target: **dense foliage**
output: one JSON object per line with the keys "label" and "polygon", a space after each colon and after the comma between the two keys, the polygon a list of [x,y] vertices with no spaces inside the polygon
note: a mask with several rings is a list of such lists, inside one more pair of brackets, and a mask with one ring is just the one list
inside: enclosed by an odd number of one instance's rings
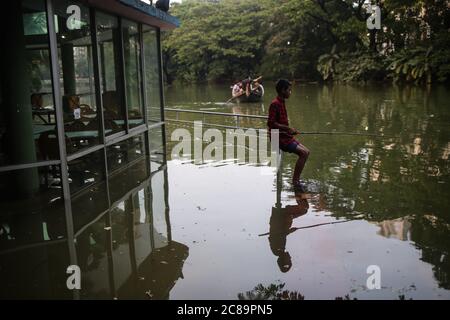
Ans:
{"label": "dense foliage", "polygon": [[170,12],[181,20],[181,27],[164,35],[163,50],[165,62],[165,75],[168,82],[175,80],[194,81],[214,81],[238,79],[251,74],[262,74],[267,78],[286,77],[303,80],[348,81],[391,80],[421,83],[449,80],[450,71],[450,4],[448,0],[387,0],[371,1],[381,7],[382,29],[369,31],[366,22],[369,16],[362,0],[184,0],[182,4],[174,4]]}

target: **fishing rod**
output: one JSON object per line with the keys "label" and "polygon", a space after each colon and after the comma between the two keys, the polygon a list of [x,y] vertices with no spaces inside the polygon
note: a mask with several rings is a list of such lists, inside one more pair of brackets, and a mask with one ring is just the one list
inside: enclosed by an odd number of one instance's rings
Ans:
{"label": "fishing rod", "polygon": [[393,136],[389,135],[381,134],[362,133],[356,132],[322,132],[316,131],[318,132],[299,132],[300,135],[329,135],[358,136],[378,137],[394,138],[398,138],[397,136]]}
{"label": "fishing rod", "polygon": [[[394,138],[398,139],[400,137],[391,135],[381,134],[368,133],[360,132],[345,132],[331,131],[327,132],[317,131],[303,131],[296,134],[305,135],[329,135],[352,136],[360,136],[380,138]],[[210,112],[202,112],[187,110],[183,110],[169,109],[168,111],[180,112],[197,114],[198,113],[205,115],[215,115],[229,117],[238,117],[253,119],[267,119],[263,116],[256,116],[237,114],[216,113]],[[202,123],[202,126],[212,127],[224,129],[233,129],[252,130],[250,129],[259,130],[267,130],[264,128],[254,128],[242,127],[238,125],[226,125],[207,123]],[[191,125],[194,125],[194,121],[186,121],[175,119],[166,118],[166,121],[173,122],[183,123]],[[284,134],[281,130],[279,134]]]}
{"label": "fishing rod", "polygon": [[[303,229],[307,229],[321,226],[339,224],[353,221],[351,220],[344,220],[346,221],[341,221],[326,223],[317,224],[303,227],[292,228],[289,234],[298,230]],[[270,231],[269,233],[261,234],[258,236],[261,237],[265,236],[270,235]],[[282,233],[277,233],[280,234]]]}
{"label": "fishing rod", "polygon": [[[400,137],[391,135],[379,134],[364,133],[356,132],[324,132],[316,131],[314,132],[299,132],[298,135],[332,135],[351,136],[355,136],[381,138],[394,138],[398,139]],[[202,126],[209,127],[224,129],[238,129],[247,130],[251,129],[258,130],[267,130],[264,128],[252,128],[236,126],[230,126],[217,124],[203,123],[202,122]],[[194,121],[187,121],[172,119],[165,119],[169,122],[173,122],[184,123],[190,125],[194,125]],[[253,136],[252,134],[247,136]]]}

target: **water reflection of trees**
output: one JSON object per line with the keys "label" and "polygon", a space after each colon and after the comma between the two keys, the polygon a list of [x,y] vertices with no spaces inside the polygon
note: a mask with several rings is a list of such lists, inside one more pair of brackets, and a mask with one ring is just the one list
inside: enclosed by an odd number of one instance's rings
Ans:
{"label": "water reflection of trees", "polygon": [[[306,118],[301,121],[312,131],[320,129],[323,122],[332,123],[329,131],[360,131],[364,128],[359,122],[363,122],[370,133],[383,133],[387,136],[378,138],[336,136],[314,137],[306,136],[302,137],[306,144],[310,144],[314,152],[313,157],[308,164],[306,176],[322,178],[319,180],[329,182],[329,188],[325,191],[329,196],[332,208],[334,197],[341,203],[342,198],[349,198],[357,202],[354,207],[335,205],[338,214],[345,214],[357,211],[370,213],[378,220],[391,219],[411,214],[411,207],[415,212],[419,208],[425,212],[436,211],[432,213],[447,220],[448,200],[446,196],[445,184],[449,181],[448,151],[449,147],[449,129],[442,126],[442,121],[449,118],[450,113],[438,109],[439,100],[432,103],[422,103],[422,100],[433,101],[433,96],[425,98],[432,93],[415,90],[399,101],[391,95],[401,95],[401,89],[384,92],[378,95],[372,90],[344,87],[332,88],[324,87],[318,94],[316,102],[320,110],[320,115],[304,112]],[[288,159],[287,168],[283,176],[289,177],[293,159]],[[430,118],[430,110],[436,115]],[[370,105],[364,104],[365,101],[372,101]],[[395,208],[395,212],[384,208]]]}
{"label": "water reflection of trees", "polygon": [[[238,294],[238,300],[255,300],[259,301],[264,300],[305,300],[305,296],[298,291],[284,289],[285,287],[285,283],[273,284],[266,286],[262,284],[257,285],[253,290]],[[349,293],[343,297],[335,297],[335,300],[357,300],[356,298],[352,298]],[[405,300],[408,298],[403,295],[399,295],[398,298],[400,300]]]}
{"label": "water reflection of trees", "polygon": [[[422,259],[432,264],[437,279],[443,287],[448,288],[448,275],[450,271],[448,254],[450,247],[448,236],[450,197],[448,197],[450,140],[450,111],[447,107],[447,89],[443,87],[427,88],[410,87],[372,86],[359,87],[334,85],[330,86],[296,86],[292,97],[288,102],[288,109],[291,125],[303,131],[360,132],[380,135],[380,137],[331,135],[323,136],[305,135],[300,137],[301,141],[311,149],[312,155],[305,169],[305,177],[321,182],[321,207],[325,207],[339,218],[367,220],[377,224],[396,220],[409,223],[409,238],[422,252]],[[296,158],[287,156],[283,168],[283,180],[289,184]],[[437,222],[429,223],[430,217]]]}
{"label": "water reflection of trees", "polygon": [[[449,288],[448,276],[450,271],[450,266],[448,254],[450,248],[449,233],[449,217],[450,200],[448,196],[449,170],[448,156],[449,152],[450,130],[448,123],[450,119],[450,111],[445,106],[445,92],[442,87],[434,90],[423,90],[419,88],[367,89],[369,88],[337,87],[324,87],[316,92],[316,96],[309,99],[312,104],[317,104],[319,115],[309,111],[298,115],[303,118],[299,123],[312,131],[321,129],[325,125],[328,131],[364,131],[386,135],[381,138],[332,136],[320,137],[303,137],[305,144],[310,146],[312,156],[306,168],[306,177],[312,177],[323,182],[322,191],[326,198],[327,207],[337,217],[363,219],[379,223],[407,217],[410,224],[411,239],[422,252],[422,259],[432,264],[436,278],[442,287]],[[289,179],[294,159],[288,159],[284,176],[285,180]]]}

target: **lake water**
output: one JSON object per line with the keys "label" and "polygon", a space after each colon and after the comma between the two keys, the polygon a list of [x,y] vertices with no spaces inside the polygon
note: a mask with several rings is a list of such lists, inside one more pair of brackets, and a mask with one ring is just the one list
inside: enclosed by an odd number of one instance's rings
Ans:
{"label": "lake water", "polygon": [[[290,183],[296,157],[288,154],[284,159],[281,179],[261,173],[260,167],[229,161],[195,164],[191,161],[169,160],[168,164],[172,233],[174,239],[189,246],[189,255],[183,269],[184,278],[179,280],[170,293],[170,298],[215,298],[236,299],[239,293],[275,292],[266,289],[272,284],[284,285],[284,289],[302,294],[307,299],[332,299],[346,296],[363,299],[423,299],[450,299],[450,194],[449,187],[450,123],[449,90],[444,87],[425,89],[412,87],[402,88],[387,86],[373,87],[296,85],[287,105],[291,126],[305,132],[362,133],[358,135],[334,134],[330,135],[304,134],[298,139],[312,151],[303,175],[313,192],[299,197],[291,189]],[[270,84],[266,84],[266,96],[261,104],[225,104],[231,94],[226,86],[168,87],[165,102],[169,108],[265,116],[275,93]],[[236,119],[180,113],[177,120],[202,120],[207,123],[233,125]],[[369,290],[367,283],[369,266],[379,266],[381,289]],[[265,121],[241,119],[241,126],[263,128]],[[168,136],[177,128],[190,126],[169,121]],[[176,112],[167,112],[167,118],[176,119]],[[261,283],[265,288],[254,290]]]}
{"label": "lake water", "polygon": [[[291,125],[304,133],[297,138],[312,151],[302,177],[308,185],[308,193],[295,194],[290,183],[296,156],[284,155],[280,172],[268,166],[240,160],[234,155],[215,160],[196,159],[195,148],[178,157],[171,157],[180,142],[174,138],[176,133],[194,133],[192,121],[204,121],[203,133],[214,126],[225,133],[225,126],[239,125],[248,128],[265,128],[265,119],[241,118],[167,111],[167,166],[162,165],[161,143],[152,138],[150,144],[153,151],[149,159],[141,153],[133,153],[131,165],[119,169],[104,181],[97,182],[73,197],[74,243],[68,243],[65,228],[63,203],[60,198],[41,198],[29,203],[4,202],[0,230],[0,298],[130,299],[246,299],[283,297],[313,299],[357,298],[362,299],[450,299],[450,165],[450,95],[447,87],[428,88],[381,86],[368,87],[296,85],[287,103]],[[228,86],[174,86],[166,88],[166,104],[169,109],[266,116],[271,101],[275,94],[272,83],[265,83],[266,93],[263,103],[249,104],[225,103],[231,94]],[[76,259],[81,271],[81,291],[70,291],[67,287],[67,266]],[[199,143],[203,153],[211,145],[191,137],[190,145]],[[218,146],[213,155],[221,154]]]}

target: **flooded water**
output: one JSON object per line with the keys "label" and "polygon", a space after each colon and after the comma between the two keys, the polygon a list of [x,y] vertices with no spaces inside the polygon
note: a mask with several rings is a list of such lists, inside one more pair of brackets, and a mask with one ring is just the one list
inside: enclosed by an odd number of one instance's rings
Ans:
{"label": "flooded water", "polygon": [[[297,197],[291,189],[290,182],[296,158],[290,154],[284,158],[281,176],[262,175],[259,167],[226,161],[196,165],[189,161],[169,161],[170,201],[173,238],[191,248],[183,269],[184,278],[177,283],[170,295],[172,299],[237,298],[240,293],[246,298],[251,298],[262,292],[274,296],[285,290],[301,294],[307,299],[330,299],[347,296],[360,299],[450,299],[450,196],[449,188],[450,122],[449,94],[447,88],[422,89],[412,88],[296,85],[287,105],[292,126],[304,132],[362,133],[364,135],[301,135],[298,139],[312,151],[303,175],[311,192]],[[166,95],[167,104],[170,108],[256,115],[266,115],[274,92],[266,83],[266,96],[262,104],[224,104],[229,94],[228,89],[220,86],[169,88]],[[187,114],[179,114],[178,119],[202,120],[208,123],[233,125],[233,119]],[[381,290],[368,290],[367,283],[369,266],[379,266],[381,274]],[[264,121],[243,120],[240,124],[246,127],[264,127]],[[167,112],[168,119],[175,119],[175,112]],[[173,123],[169,128],[169,133],[181,124]]]}
{"label": "flooded water", "polygon": [[[283,297],[313,299],[357,298],[362,299],[450,299],[450,196],[449,187],[450,125],[449,90],[443,86],[430,89],[415,88],[296,85],[287,104],[291,125],[304,133],[298,139],[312,151],[302,177],[307,182],[308,193],[294,194],[290,182],[296,159],[293,155],[284,155],[280,172],[258,165],[243,162],[231,157],[216,161],[195,161],[189,154],[173,159],[171,155],[178,142],[171,139],[175,130],[182,128],[192,133],[194,127],[188,123],[171,121],[200,121],[221,126],[234,126],[238,120],[234,117],[167,112],[167,166],[163,165],[161,153],[154,153],[149,160],[136,151],[133,164],[112,175],[73,197],[75,246],[68,246],[61,214],[65,210],[60,200],[51,196],[29,204],[3,203],[0,237],[0,298],[131,299],[247,299]],[[167,87],[166,106],[175,109],[265,116],[275,92],[267,82],[263,104],[225,104],[231,94],[227,86]],[[75,258],[81,270],[81,290],[73,292],[66,288],[67,267]],[[265,120],[241,118],[238,125],[248,128],[265,128]],[[371,290],[368,270],[379,276],[380,289]],[[33,207],[31,214],[12,215],[8,214],[23,205]]]}

